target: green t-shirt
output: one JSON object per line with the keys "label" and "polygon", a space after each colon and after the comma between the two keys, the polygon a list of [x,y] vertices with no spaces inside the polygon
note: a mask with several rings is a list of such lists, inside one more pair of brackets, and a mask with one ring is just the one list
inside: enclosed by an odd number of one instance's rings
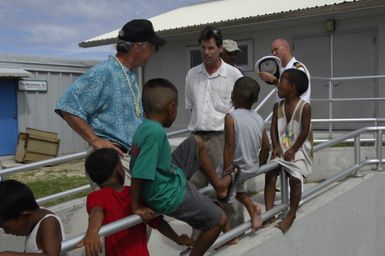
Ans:
{"label": "green t-shirt", "polygon": [[134,134],[132,144],[130,165],[131,175],[133,178],[142,179],[144,180],[141,192],[141,196],[144,201],[150,208],[154,209],[157,213],[164,214],[170,213],[176,210],[184,199],[186,182],[184,172],[172,162],[171,149],[165,130],[160,123],[151,120],[145,119]]}

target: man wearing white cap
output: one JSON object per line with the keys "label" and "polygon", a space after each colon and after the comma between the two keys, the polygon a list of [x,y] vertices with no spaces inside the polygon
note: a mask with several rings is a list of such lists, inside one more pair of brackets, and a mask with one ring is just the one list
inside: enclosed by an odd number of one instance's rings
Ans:
{"label": "man wearing white cap", "polygon": [[[310,74],[308,70],[304,64],[296,60],[292,53],[289,43],[287,40],[280,38],[273,41],[271,45],[271,50],[272,54],[280,59],[283,67],[282,71],[290,68],[294,68],[299,69],[306,73],[309,80],[308,88],[306,92],[304,92],[300,97],[307,102],[310,102],[311,87],[310,78]],[[267,72],[258,72],[260,78],[266,82],[277,85],[279,79],[271,73]],[[277,101],[280,101],[282,99],[277,96]]]}
{"label": "man wearing white cap", "polygon": [[227,39],[223,40],[223,50],[221,54],[221,56],[222,60],[231,65],[239,69],[239,70],[244,76],[244,71],[239,67],[237,65],[237,59],[236,59],[239,52],[241,52],[241,50],[238,46],[236,42],[236,41],[230,39]]}

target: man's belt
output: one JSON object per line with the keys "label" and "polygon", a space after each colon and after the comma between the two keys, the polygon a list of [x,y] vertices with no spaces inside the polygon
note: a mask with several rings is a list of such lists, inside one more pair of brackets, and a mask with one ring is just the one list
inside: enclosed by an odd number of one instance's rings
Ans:
{"label": "man's belt", "polygon": [[119,151],[122,151],[125,155],[128,151],[127,148],[124,147],[124,146],[117,144],[113,144],[121,150]]}
{"label": "man's belt", "polygon": [[224,132],[222,131],[204,131],[201,130],[197,131],[193,131],[192,133],[196,135],[207,135],[216,134],[220,134]]}

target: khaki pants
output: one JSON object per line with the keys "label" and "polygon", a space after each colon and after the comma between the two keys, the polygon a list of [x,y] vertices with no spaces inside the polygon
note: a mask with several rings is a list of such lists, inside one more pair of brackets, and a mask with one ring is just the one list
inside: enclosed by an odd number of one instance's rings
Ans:
{"label": "khaki pants", "polygon": [[[213,166],[215,168],[221,164],[223,160],[224,138],[224,133],[222,132],[203,134],[197,132],[194,134],[200,136],[204,140],[205,144],[206,150]],[[244,223],[243,205],[237,200],[235,200],[231,203],[224,206],[224,211],[228,217],[230,226],[232,228]],[[198,189],[202,188],[208,185],[209,182],[205,175],[199,170],[191,177],[190,182]],[[195,240],[199,234],[198,230],[193,230],[192,238]]]}

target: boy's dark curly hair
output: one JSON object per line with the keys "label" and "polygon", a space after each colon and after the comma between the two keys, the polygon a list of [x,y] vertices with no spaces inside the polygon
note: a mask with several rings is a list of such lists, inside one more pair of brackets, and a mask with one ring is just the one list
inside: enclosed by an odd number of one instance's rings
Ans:
{"label": "boy's dark curly hair", "polygon": [[85,164],[85,168],[87,173],[93,182],[99,185],[103,183],[110,178],[114,170],[118,164],[120,160],[118,153],[114,149],[110,148],[101,148],[91,153],[86,159]]}
{"label": "boy's dark curly hair", "polygon": [[282,75],[285,74],[289,75],[287,77],[290,84],[294,84],[295,87],[297,92],[297,96],[299,96],[303,94],[308,88],[309,79],[308,78],[306,74],[306,73],[301,70],[295,68],[292,68],[285,70]]}
{"label": "boy's dark curly hair", "polygon": [[23,183],[16,180],[6,180],[0,182],[0,218],[2,221],[6,221],[19,218],[23,213],[23,212],[38,209],[39,207],[34,197],[33,193],[29,187]]}

